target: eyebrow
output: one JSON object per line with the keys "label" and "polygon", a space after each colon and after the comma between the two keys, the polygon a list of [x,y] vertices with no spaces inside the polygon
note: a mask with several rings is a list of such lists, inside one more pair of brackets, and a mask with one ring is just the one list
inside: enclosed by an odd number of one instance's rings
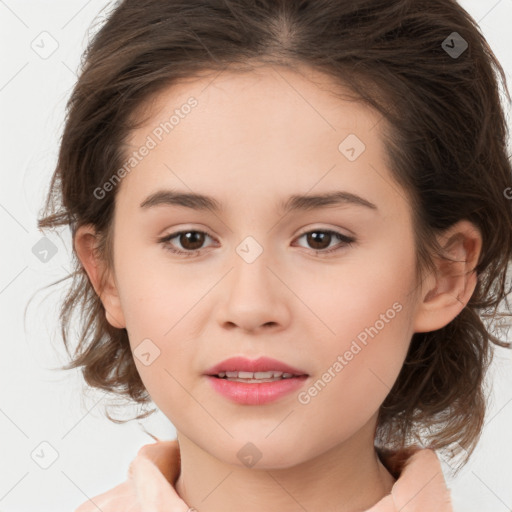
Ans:
{"label": "eyebrow", "polygon": [[[355,194],[344,191],[335,191],[331,192],[313,195],[292,195],[285,201],[278,204],[279,211],[283,213],[288,213],[292,211],[308,211],[326,207],[350,205],[364,207],[378,212],[378,207],[373,203]],[[185,193],[172,190],[159,190],[149,195],[140,205],[141,208],[146,209],[162,205],[177,206],[203,211],[209,210],[215,213],[220,213],[223,209],[221,203],[213,197],[195,193]]]}

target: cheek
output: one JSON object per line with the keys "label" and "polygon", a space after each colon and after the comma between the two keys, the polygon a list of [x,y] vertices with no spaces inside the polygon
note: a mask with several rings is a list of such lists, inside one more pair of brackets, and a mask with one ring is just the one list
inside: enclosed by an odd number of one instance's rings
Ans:
{"label": "cheek", "polygon": [[389,254],[378,259],[369,260],[364,264],[358,264],[344,271],[315,279],[315,286],[308,293],[308,305],[322,321],[315,330],[317,338],[323,342],[316,344],[315,352],[317,379],[311,392],[306,394],[303,403],[310,403],[314,409],[318,423],[335,419],[350,428],[346,420],[351,417],[352,425],[361,425],[375,413],[391,389],[401,369],[412,335],[410,318],[413,306],[409,296],[414,287],[414,274],[413,255],[412,251],[401,256]]}
{"label": "cheek", "polygon": [[[175,269],[172,274],[169,267],[165,269],[157,267],[154,262],[144,261],[144,257],[138,257],[137,251],[133,251],[129,256],[120,256],[116,266],[121,304],[125,319],[130,345],[138,372],[146,388],[153,398],[157,398],[158,393],[161,388],[167,389],[179,386],[169,374],[175,374],[176,370],[183,371],[190,366],[190,352],[195,348],[191,341],[193,334],[186,329],[197,324],[190,320],[196,312],[194,308],[204,294],[205,286],[190,277],[186,279]],[[180,375],[175,376],[180,379]]]}
{"label": "cheek", "polygon": [[336,335],[326,335],[315,354],[317,372],[312,380],[310,387],[305,389],[298,398],[299,410],[312,431],[322,432],[323,443],[327,446],[342,439],[347,439],[353,435],[375,415],[389,393],[399,374],[406,356],[411,336],[408,318],[408,306],[397,301],[390,305],[382,296],[379,300],[367,301],[359,312],[346,317],[344,312],[339,312],[338,317],[331,316]]}
{"label": "cheek", "polygon": [[[134,342],[142,337],[160,339],[165,345],[165,340],[172,336],[173,330],[180,329],[183,325],[188,323],[185,317],[201,299],[205,292],[205,282],[197,279],[197,275],[193,270],[192,266],[172,264],[166,257],[165,250],[159,246],[152,248],[142,247],[138,248],[136,244],[132,244],[129,252],[120,241],[119,246],[119,256],[116,263],[116,273],[118,277],[122,308],[125,315],[128,333],[133,334]],[[181,319],[186,320],[180,326]]]}
{"label": "cheek", "polygon": [[319,339],[325,340],[319,348],[324,347],[327,351],[348,349],[352,340],[358,338],[362,343],[374,336],[383,344],[392,344],[404,331],[408,331],[407,322],[411,300],[415,288],[414,255],[412,246],[398,249],[391,243],[383,243],[376,247],[353,256],[349,254],[346,260],[340,262],[339,267],[329,266],[315,273],[315,280],[305,279],[299,280],[295,289],[298,295],[306,298],[306,302],[311,311],[320,321],[315,329]]}

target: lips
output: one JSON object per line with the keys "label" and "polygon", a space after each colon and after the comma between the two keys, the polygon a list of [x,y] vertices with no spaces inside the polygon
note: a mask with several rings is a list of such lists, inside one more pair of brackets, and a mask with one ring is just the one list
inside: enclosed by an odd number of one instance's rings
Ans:
{"label": "lips", "polygon": [[271,358],[265,357],[261,357],[255,360],[251,360],[244,357],[232,357],[221,362],[213,366],[205,371],[205,375],[215,376],[222,372],[233,372],[237,371],[252,372],[264,372],[273,371],[287,373],[297,376],[308,375],[307,372],[289,365],[281,361]]}

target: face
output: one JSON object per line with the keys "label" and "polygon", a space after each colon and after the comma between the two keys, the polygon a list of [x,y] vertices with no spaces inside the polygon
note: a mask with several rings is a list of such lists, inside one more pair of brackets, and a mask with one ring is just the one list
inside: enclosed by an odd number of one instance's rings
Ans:
{"label": "face", "polygon": [[[292,465],[311,458],[350,438],[371,421],[397,378],[412,336],[415,305],[415,251],[410,207],[404,192],[392,179],[379,133],[385,126],[381,117],[361,104],[334,96],[335,86],[324,75],[264,67],[250,73],[210,75],[176,85],[157,98],[149,122],[131,133],[128,143],[142,156],[118,185],[114,222],[114,271],[120,307],[113,315],[126,327],[138,372],[154,402],[181,433],[221,460],[240,465],[236,452],[250,440],[264,455],[267,467]],[[307,374],[290,392],[260,405],[238,402],[218,392],[205,372],[216,364],[235,355],[253,360],[264,356],[277,359]],[[208,196],[214,200],[208,209],[168,199],[146,200],[160,191]],[[340,192],[337,201],[288,200],[293,196],[320,196]]]}

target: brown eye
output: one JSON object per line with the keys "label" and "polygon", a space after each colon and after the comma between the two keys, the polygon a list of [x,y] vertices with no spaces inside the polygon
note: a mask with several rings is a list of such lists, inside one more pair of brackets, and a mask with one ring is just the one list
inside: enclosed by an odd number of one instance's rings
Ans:
{"label": "brown eye", "polygon": [[[356,241],[354,237],[349,237],[335,231],[329,230],[323,230],[317,229],[306,232],[299,236],[298,239],[305,237],[309,247],[314,250],[319,254],[327,254],[339,250],[345,246],[349,246]],[[336,241],[337,238],[338,244],[333,247],[328,249],[332,241]]]}
{"label": "brown eye", "polygon": [[[206,237],[211,238],[208,234],[202,231],[194,230],[185,230],[178,232],[172,233],[163,238],[159,239],[159,242],[163,244],[166,249],[174,253],[181,254],[187,256],[193,256],[201,250]],[[175,243],[171,243],[172,239],[176,239],[183,249],[176,248]]]}
{"label": "brown eye", "polygon": [[204,243],[205,235],[204,233],[196,231],[191,231],[187,232],[183,232],[177,236],[180,243],[184,249],[193,251],[200,249],[203,243]]}
{"label": "brown eye", "polygon": [[311,247],[316,250],[322,250],[327,248],[330,244],[332,238],[332,234],[327,232],[313,231],[306,234],[306,238]]}

